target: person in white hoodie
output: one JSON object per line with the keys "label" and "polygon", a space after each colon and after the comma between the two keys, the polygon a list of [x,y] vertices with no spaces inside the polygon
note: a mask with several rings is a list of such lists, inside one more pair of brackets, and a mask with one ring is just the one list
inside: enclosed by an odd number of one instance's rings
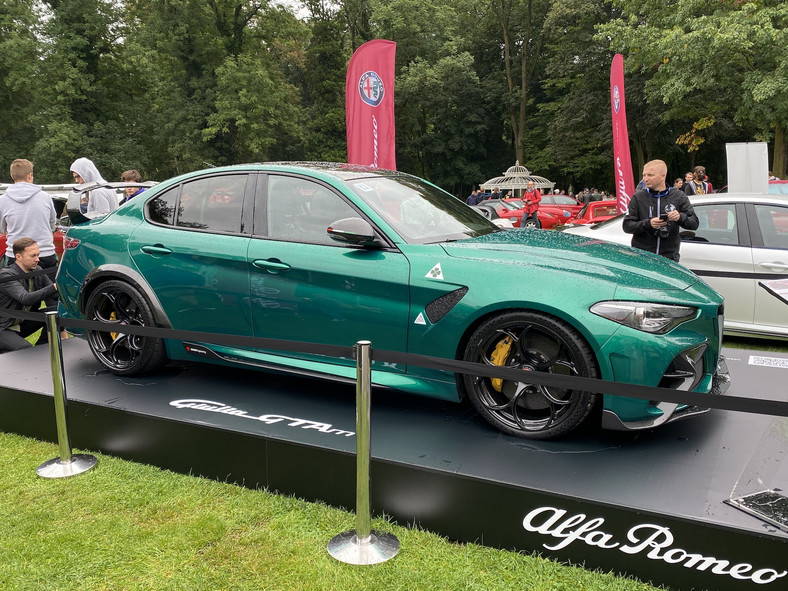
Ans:
{"label": "person in white hoodie", "polygon": [[[88,203],[86,212],[89,214],[93,212],[101,214],[106,214],[118,208],[118,198],[117,194],[114,190],[107,188],[100,188],[89,191],[88,196]],[[93,162],[87,158],[82,157],[74,161],[70,167],[71,172],[75,182],[78,184],[82,184],[94,182],[102,183],[106,182],[101,175]]]}
{"label": "person in white hoodie", "polygon": [[7,244],[5,252],[0,254],[0,268],[14,263],[13,244],[19,238],[30,237],[38,244],[40,252],[39,265],[43,268],[55,267],[57,263],[53,238],[53,232],[57,217],[51,196],[42,190],[41,186],[33,184],[33,163],[25,159],[15,159],[10,165],[10,173],[14,184],[10,185],[0,199],[0,233],[7,234]]}

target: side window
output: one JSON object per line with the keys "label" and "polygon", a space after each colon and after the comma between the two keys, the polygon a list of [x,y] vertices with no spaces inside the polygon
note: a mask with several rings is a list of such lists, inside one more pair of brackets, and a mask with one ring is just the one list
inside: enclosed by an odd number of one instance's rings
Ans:
{"label": "side window", "polygon": [[329,237],[326,230],[336,220],[351,217],[358,217],[358,213],[338,195],[326,187],[306,179],[291,177],[270,175],[268,183],[267,207],[265,225],[268,237],[273,239],[336,246],[340,245]]}
{"label": "side window", "polygon": [[695,240],[705,241],[716,244],[738,245],[738,237],[737,223],[734,204],[715,204],[711,205],[694,206],[694,210],[699,220],[699,226],[695,233]]}
{"label": "side window", "polygon": [[775,205],[755,205],[755,210],[765,247],[779,249],[788,249],[788,207],[783,207]]}
{"label": "side window", "polygon": [[147,207],[148,218],[155,223],[218,232],[237,233],[241,231],[241,217],[244,194],[248,175],[236,175],[214,176],[189,182],[170,189],[148,202]]}
{"label": "side window", "polygon": [[177,206],[177,199],[180,187],[176,186],[166,191],[147,203],[147,208],[148,218],[155,223],[167,225],[174,225],[175,221],[175,214]]}
{"label": "side window", "polygon": [[242,174],[233,175],[213,176],[183,183],[175,225],[179,227],[199,229],[220,232],[237,233],[241,231],[241,218],[244,194],[248,175]]}

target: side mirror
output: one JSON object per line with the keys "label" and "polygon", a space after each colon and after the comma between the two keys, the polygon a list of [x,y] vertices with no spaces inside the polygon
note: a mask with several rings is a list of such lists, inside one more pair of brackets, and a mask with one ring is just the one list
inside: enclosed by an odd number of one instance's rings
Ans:
{"label": "side mirror", "polygon": [[334,222],[328,226],[327,231],[328,235],[335,241],[347,244],[371,246],[377,244],[375,233],[373,227],[366,221],[360,218],[354,217],[341,219]]}
{"label": "side mirror", "polygon": [[697,237],[695,232],[686,230],[680,232],[680,237],[681,241],[694,242],[710,242],[706,238],[698,236]]}

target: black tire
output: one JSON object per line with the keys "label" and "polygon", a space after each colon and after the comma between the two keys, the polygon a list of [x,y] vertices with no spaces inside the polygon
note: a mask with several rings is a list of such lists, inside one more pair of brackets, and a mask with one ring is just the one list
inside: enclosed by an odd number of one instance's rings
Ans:
{"label": "black tire", "polygon": [[[592,350],[577,332],[551,316],[535,312],[513,311],[500,314],[486,321],[475,330],[466,347],[463,358],[467,361],[520,369],[583,377],[598,377],[598,370]],[[464,388],[477,411],[491,424],[504,433],[527,439],[550,439],[566,434],[579,426],[591,412],[599,396],[588,392],[467,375],[462,376]]]}
{"label": "black tire", "polygon": [[85,319],[119,325],[118,332],[87,331],[87,341],[96,359],[115,375],[131,376],[149,373],[164,365],[167,361],[163,340],[126,334],[122,333],[121,325],[154,327],[155,322],[153,313],[145,297],[133,286],[121,280],[109,280],[100,284],[91,294],[86,304]]}
{"label": "black tire", "polygon": [[529,219],[524,220],[521,225],[524,228],[540,228],[540,226],[537,221],[532,218],[527,218]]}

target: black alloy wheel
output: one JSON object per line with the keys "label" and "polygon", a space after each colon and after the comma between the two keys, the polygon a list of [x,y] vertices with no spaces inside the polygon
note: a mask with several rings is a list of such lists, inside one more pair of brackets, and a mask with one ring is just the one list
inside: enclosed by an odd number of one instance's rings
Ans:
{"label": "black alloy wheel", "polygon": [[91,294],[86,305],[84,318],[118,326],[114,332],[96,331],[88,331],[87,340],[95,358],[114,374],[130,376],[149,373],[165,364],[167,360],[163,340],[127,334],[123,332],[123,326],[155,326],[154,316],[147,301],[137,288],[121,280],[109,280],[100,284]]}
{"label": "black alloy wheel", "polygon": [[[569,376],[598,377],[598,371],[593,352],[579,334],[561,321],[542,313],[522,311],[513,311],[500,314],[486,321],[475,330],[465,349],[464,360],[474,362],[522,370],[526,379],[528,370]],[[599,396],[589,392],[493,378],[468,375],[463,375],[463,385],[477,411],[492,425],[507,434],[530,439],[551,439],[567,433],[578,427],[592,411]]]}

